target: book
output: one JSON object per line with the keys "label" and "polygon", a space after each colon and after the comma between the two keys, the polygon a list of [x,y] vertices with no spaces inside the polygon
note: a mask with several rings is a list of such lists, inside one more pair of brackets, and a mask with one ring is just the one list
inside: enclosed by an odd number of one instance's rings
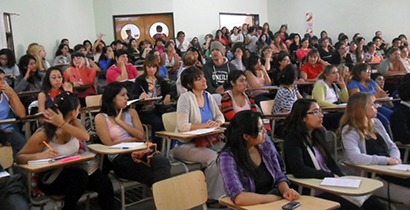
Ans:
{"label": "book", "polygon": [[7,171],[3,171],[1,172],[0,173],[0,178],[2,178],[10,176],[10,175]]}
{"label": "book", "polygon": [[339,187],[351,188],[355,188],[355,189],[359,188],[361,181],[360,179],[351,179],[335,178],[325,177],[321,183],[322,186]]}
{"label": "book", "polygon": [[410,172],[410,165],[406,164],[399,164],[397,165],[396,165],[392,167],[390,167],[390,169],[395,170],[401,171],[405,171]]}
{"label": "book", "polygon": [[220,129],[218,128],[206,128],[204,129],[199,129],[186,132],[183,132],[183,134],[196,135],[204,134],[209,133],[217,129]]}
{"label": "book", "polygon": [[131,105],[132,104],[141,100],[143,99],[133,99],[135,100],[131,100],[127,101],[127,106]]}
{"label": "book", "polygon": [[144,147],[145,145],[145,143],[143,142],[122,142],[124,143],[120,143],[115,145],[109,146],[109,149],[136,149],[134,148]]}
{"label": "book", "polygon": [[68,157],[67,155],[62,155],[52,158],[43,159],[33,160],[28,161],[28,165],[46,164],[49,163]]}

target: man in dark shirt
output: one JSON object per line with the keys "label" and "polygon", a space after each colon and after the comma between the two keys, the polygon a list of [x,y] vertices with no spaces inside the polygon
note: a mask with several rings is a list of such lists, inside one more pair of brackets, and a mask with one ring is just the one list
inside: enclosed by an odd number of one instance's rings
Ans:
{"label": "man in dark shirt", "polygon": [[232,63],[228,62],[228,59],[224,57],[225,55],[225,49],[223,45],[219,42],[213,42],[211,46],[211,52],[212,60],[207,63],[201,68],[204,73],[205,78],[207,81],[207,91],[212,94],[219,105],[222,98],[222,94],[224,94],[225,90],[223,84],[228,80],[228,76],[230,72],[237,69]]}
{"label": "man in dark shirt", "polygon": [[391,115],[390,120],[392,133],[393,135],[394,141],[399,141],[404,144],[410,144],[410,87],[410,75],[408,74],[403,77],[401,82],[398,88],[398,93],[401,99],[400,105],[395,109]]}

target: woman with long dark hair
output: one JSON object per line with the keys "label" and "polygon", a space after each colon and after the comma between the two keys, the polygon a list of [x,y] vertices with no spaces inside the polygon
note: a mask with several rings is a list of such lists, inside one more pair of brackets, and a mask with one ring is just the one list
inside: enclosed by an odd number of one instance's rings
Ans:
{"label": "woman with long dark hair", "polygon": [[[322,125],[323,115],[320,107],[315,99],[300,99],[294,103],[290,114],[286,119],[287,134],[285,140],[284,146],[285,162],[287,169],[287,173],[292,174],[298,178],[310,178],[323,179],[326,177],[337,177],[344,176],[337,164],[332,157],[330,151],[327,146],[325,130]],[[385,209],[383,205],[374,196],[370,196],[362,205],[358,206],[341,196],[325,192],[318,191],[315,196],[326,199],[335,201],[341,203],[341,209],[349,210],[356,209],[364,209],[368,210],[379,209]]]}
{"label": "woman with long dark hair", "polygon": [[[127,104],[128,99],[126,87],[118,82],[113,82],[105,87],[102,97],[102,103],[100,112],[95,119],[97,133],[103,144],[111,146],[123,142],[141,142],[146,141],[144,138],[144,132],[138,113],[133,109],[128,109]],[[171,177],[171,166],[167,158],[159,154],[156,154],[151,158],[149,163],[142,162],[141,157],[137,156],[138,152],[134,153],[130,153],[114,155],[109,155],[108,158],[113,165],[114,172],[119,177],[142,182],[150,186],[154,183]],[[146,143],[149,147],[153,143]]]}
{"label": "woman with long dark hair", "polygon": [[[264,86],[268,86],[272,84],[271,80],[268,74],[267,73],[265,66],[262,65],[259,57],[255,55],[251,55],[251,56],[248,60],[248,64],[247,71],[245,71],[246,77],[249,83],[248,86],[251,88],[260,88]],[[270,100],[274,98],[275,97],[273,94],[269,93],[269,90],[254,90],[251,95],[255,98],[255,102],[259,105],[261,101]]]}
{"label": "woman with long dark hair", "polygon": [[281,170],[273,145],[271,141],[265,141],[265,136],[266,132],[259,113],[248,110],[236,113],[230,124],[226,133],[227,139],[226,143],[219,156],[219,169],[222,175],[226,194],[230,197],[232,201],[238,205],[252,205],[266,203],[276,201],[284,198],[290,201],[298,199],[299,195],[296,191],[289,187],[289,182]]}
{"label": "woman with long dark hair", "polygon": [[[89,141],[90,137],[87,131],[77,118],[80,107],[79,101],[75,94],[68,92],[64,92],[56,97],[52,105],[44,113],[45,120],[45,125],[37,130],[30,138],[17,156],[16,162],[20,164],[27,164],[28,161],[49,158],[53,158],[62,155],[70,156],[78,152],[85,141]],[[98,161],[94,161],[94,166],[86,169],[75,167],[63,167],[60,172],[50,171],[41,172],[38,177],[38,188],[47,195],[64,195],[64,205],[63,210],[74,209],[78,201],[86,190],[91,190],[97,192],[100,208],[110,210],[115,208],[113,187],[109,178],[98,169]],[[53,180],[48,177],[55,173],[58,176]],[[47,148],[43,141],[48,143],[52,149]]]}

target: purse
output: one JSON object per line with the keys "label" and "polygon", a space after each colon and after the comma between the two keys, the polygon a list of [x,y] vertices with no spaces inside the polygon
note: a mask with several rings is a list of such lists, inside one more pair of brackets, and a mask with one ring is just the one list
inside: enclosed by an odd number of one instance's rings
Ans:
{"label": "purse", "polygon": [[198,147],[206,147],[210,145],[212,145],[224,140],[225,138],[224,134],[214,134],[212,135],[204,136],[195,138],[195,146]]}

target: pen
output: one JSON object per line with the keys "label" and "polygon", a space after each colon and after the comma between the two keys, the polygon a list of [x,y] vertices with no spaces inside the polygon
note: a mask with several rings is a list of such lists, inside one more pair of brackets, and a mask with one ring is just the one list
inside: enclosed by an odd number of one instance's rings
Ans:
{"label": "pen", "polygon": [[143,92],[147,94],[145,90],[142,86],[141,84],[140,87],[143,91]]}

